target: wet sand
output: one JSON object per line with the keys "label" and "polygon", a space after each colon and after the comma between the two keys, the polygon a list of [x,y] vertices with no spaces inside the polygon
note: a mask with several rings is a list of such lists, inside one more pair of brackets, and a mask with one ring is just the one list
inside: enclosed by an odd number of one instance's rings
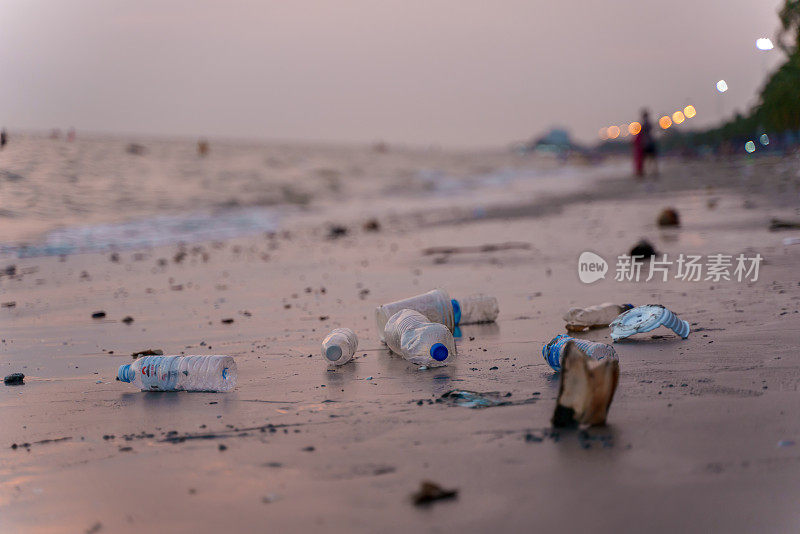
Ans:
{"label": "wet sand", "polygon": [[[17,304],[1,310],[0,372],[25,372],[26,385],[0,388],[0,529],[4,532],[304,532],[314,530],[341,532],[526,532],[542,530],[612,532],[795,531],[800,523],[797,481],[800,470],[800,352],[800,246],[783,246],[780,241],[799,232],[768,232],[770,217],[798,218],[797,160],[667,165],[659,182],[634,183],[626,176],[602,181],[580,194],[558,195],[536,203],[508,200],[481,210],[479,217],[454,215],[423,227],[413,217],[382,217],[380,232],[362,230],[362,213],[342,214],[338,221],[352,229],[344,238],[326,239],[327,225],[309,219],[280,233],[186,247],[186,256],[176,263],[179,247],[120,252],[118,263],[99,253],[15,260],[17,275],[0,277],[1,301]],[[687,341],[661,329],[616,343],[622,374],[606,428],[554,431],[549,427],[559,381],[541,357],[541,345],[565,329],[561,316],[570,307],[604,302],[662,303],[693,325]],[[372,318],[375,305],[435,288],[444,286],[454,298],[480,290],[498,296],[501,312],[496,324],[463,326],[456,365],[423,371],[388,352],[380,343]],[[613,262],[606,280],[585,286],[577,278],[577,256],[590,249],[612,262],[643,235],[668,254],[761,254],[765,259],[757,282],[615,282]],[[237,358],[240,384],[233,393],[143,393],[115,380],[117,366],[131,361],[130,353],[151,347],[167,354],[229,354]],[[330,370],[319,355],[321,337],[338,325],[355,329],[361,342],[354,363]],[[436,401],[453,388],[507,394],[510,405],[475,410]],[[475,245],[508,241],[530,242],[530,250],[423,256],[425,247]],[[459,490],[458,498],[415,508],[409,497],[425,479]],[[680,210],[682,228],[658,229],[654,217],[666,205]],[[588,339],[609,341],[607,328],[582,334]]]}

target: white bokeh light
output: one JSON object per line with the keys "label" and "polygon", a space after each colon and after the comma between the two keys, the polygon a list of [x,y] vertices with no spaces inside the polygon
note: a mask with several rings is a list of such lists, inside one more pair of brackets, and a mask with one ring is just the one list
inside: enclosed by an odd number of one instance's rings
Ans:
{"label": "white bokeh light", "polygon": [[760,50],[766,51],[771,50],[775,47],[772,42],[769,38],[764,37],[756,39],[756,47]]}
{"label": "white bokeh light", "polygon": [[719,92],[722,93],[727,92],[728,88],[727,82],[723,79],[724,80],[720,80],[716,83],[716,87]]}

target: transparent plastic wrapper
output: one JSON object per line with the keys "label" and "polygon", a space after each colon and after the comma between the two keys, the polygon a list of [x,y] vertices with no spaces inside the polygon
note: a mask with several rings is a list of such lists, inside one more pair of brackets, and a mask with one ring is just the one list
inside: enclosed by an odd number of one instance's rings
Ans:
{"label": "transparent plastic wrapper", "polygon": [[358,346],[358,340],[356,334],[351,330],[347,328],[338,328],[331,331],[322,341],[322,355],[329,364],[338,366],[343,365],[351,361]]}
{"label": "transparent plastic wrapper", "polygon": [[661,326],[669,328],[682,338],[686,339],[690,332],[690,326],[688,322],[680,319],[672,312],[661,305],[644,305],[629,310],[620,315],[609,325],[611,329],[611,336],[614,341],[628,337],[637,333],[643,333],[651,331]]}
{"label": "transparent plastic wrapper", "polygon": [[611,345],[574,338],[565,334],[559,334],[543,347],[542,354],[546,362],[556,371],[561,371],[562,367],[561,364],[565,351],[567,343],[571,342],[590,357],[598,361],[608,358],[617,359],[617,355],[615,349]]}
{"label": "transparent plastic wrapper", "polygon": [[414,310],[406,309],[398,312],[392,316],[386,324],[384,334],[386,342],[390,349],[407,360],[415,364],[431,367],[443,366],[453,361],[456,354],[455,343],[451,332],[444,324],[430,322],[426,316]]}
{"label": "transparent plastic wrapper", "polygon": [[569,331],[584,331],[593,328],[607,327],[621,313],[634,307],[632,304],[625,304],[619,305],[607,302],[598,305],[585,308],[574,307],[568,310],[563,317],[566,322],[566,329]]}
{"label": "transparent plastic wrapper", "polygon": [[133,363],[119,366],[117,378],[121,381],[133,384],[144,391],[195,391],[224,392],[232,390],[236,384],[238,375],[236,363],[232,357],[224,355],[198,355],[174,356],[148,356],[139,358]]}
{"label": "transparent plastic wrapper", "polygon": [[499,314],[499,307],[497,299],[491,296],[480,294],[475,294],[457,300],[453,299],[451,302],[453,308],[454,320],[456,325],[483,323],[494,322]]}
{"label": "transparent plastic wrapper", "polygon": [[455,326],[453,307],[450,297],[444,289],[436,289],[423,294],[382,305],[376,308],[376,320],[379,332],[382,337],[387,323],[393,315],[402,310],[408,309],[416,311],[422,314],[431,322],[443,324],[453,333]]}

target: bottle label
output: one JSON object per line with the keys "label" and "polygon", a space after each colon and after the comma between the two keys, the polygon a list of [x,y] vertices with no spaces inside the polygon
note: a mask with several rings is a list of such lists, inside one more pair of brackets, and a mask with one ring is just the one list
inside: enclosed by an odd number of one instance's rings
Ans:
{"label": "bottle label", "polygon": [[146,359],[140,371],[142,383],[142,389],[157,391],[170,391],[175,389],[178,379],[178,357],[153,356]]}

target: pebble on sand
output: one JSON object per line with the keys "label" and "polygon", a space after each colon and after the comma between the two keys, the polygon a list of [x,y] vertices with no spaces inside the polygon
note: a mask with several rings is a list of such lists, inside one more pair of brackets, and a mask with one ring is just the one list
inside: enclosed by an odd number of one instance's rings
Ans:
{"label": "pebble on sand", "polygon": [[14,373],[7,375],[4,379],[4,385],[20,385],[24,383],[25,374],[21,373]]}
{"label": "pebble on sand", "polygon": [[106,312],[102,311],[97,311],[93,313],[92,313],[91,317],[94,319],[106,318]]}

